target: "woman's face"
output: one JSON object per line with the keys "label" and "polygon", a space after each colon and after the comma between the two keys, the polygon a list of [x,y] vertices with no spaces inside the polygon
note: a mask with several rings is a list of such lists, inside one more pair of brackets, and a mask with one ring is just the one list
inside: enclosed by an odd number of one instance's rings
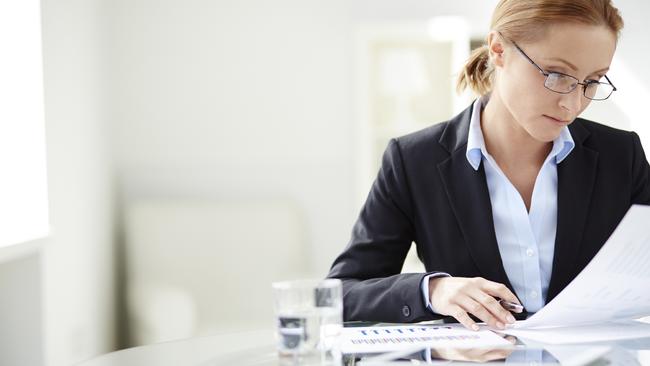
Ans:
{"label": "woman's face", "polygon": [[[559,94],[544,87],[545,76],[518,51],[513,44],[496,34],[492,34],[490,45],[492,60],[496,67],[495,84],[493,93],[498,93],[506,111],[510,114],[515,128],[520,127],[536,140],[542,142],[549,142],[558,137],[563,127],[569,124],[584,111],[591,101],[583,95],[583,89],[581,85],[568,94]],[[616,45],[616,36],[605,26],[595,26],[576,24],[558,24],[550,26],[542,39],[534,42],[517,44],[530,58],[546,72],[558,72],[570,75],[583,82],[587,79],[605,81],[603,77],[611,64]]]}

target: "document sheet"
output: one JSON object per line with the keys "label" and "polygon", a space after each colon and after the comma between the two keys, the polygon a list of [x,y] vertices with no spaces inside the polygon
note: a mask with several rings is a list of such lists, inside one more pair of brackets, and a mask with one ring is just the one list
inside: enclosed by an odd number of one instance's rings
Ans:
{"label": "document sheet", "polygon": [[416,325],[369,327],[358,327],[344,328],[339,341],[340,350],[344,353],[361,353],[388,352],[414,348],[419,346],[461,348],[512,346],[510,342],[492,331],[485,329],[477,331],[468,330],[459,324],[447,324],[443,325]]}
{"label": "document sheet", "polygon": [[499,332],[512,335],[522,339],[551,344],[570,344],[596,342],[605,340],[610,341],[643,338],[650,337],[650,324],[633,320],[620,320],[595,324],[575,326],[548,328],[518,329],[508,329]]}
{"label": "document sheet", "polygon": [[538,312],[528,319],[514,324],[513,328],[533,328],[567,326],[596,323],[620,319],[636,319],[650,314],[650,206],[633,205],[603,247],[581,273],[556,297]]}

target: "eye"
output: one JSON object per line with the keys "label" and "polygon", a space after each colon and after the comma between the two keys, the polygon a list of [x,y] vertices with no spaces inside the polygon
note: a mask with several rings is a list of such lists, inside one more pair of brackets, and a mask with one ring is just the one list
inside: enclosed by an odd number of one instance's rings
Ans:
{"label": "eye", "polygon": [[569,70],[568,71],[565,67],[558,65],[552,65],[547,67],[547,72],[551,73],[568,74]]}
{"label": "eye", "polygon": [[572,76],[563,72],[559,71],[550,71],[549,69],[548,73],[553,74],[554,74],[555,78],[563,80],[571,80],[575,81],[576,79]]}
{"label": "eye", "polygon": [[599,83],[601,79],[602,81],[603,76],[601,75],[596,75],[595,78],[591,78],[585,79],[585,83]]}

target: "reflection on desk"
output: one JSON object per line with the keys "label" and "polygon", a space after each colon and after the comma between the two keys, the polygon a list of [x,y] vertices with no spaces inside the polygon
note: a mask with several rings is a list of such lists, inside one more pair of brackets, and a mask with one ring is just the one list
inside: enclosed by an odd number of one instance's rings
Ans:
{"label": "reflection on desk", "polygon": [[483,348],[424,348],[408,352],[399,352],[370,356],[356,360],[359,366],[373,366],[406,362],[420,364],[436,364],[442,361],[451,361],[455,364],[497,364],[520,365],[589,365],[599,364],[599,361],[606,362],[604,356],[611,351],[611,346],[555,346],[548,348],[540,346],[530,346],[520,344],[507,347]]}
{"label": "reflection on desk", "polygon": [[[644,338],[564,346],[537,344],[525,344],[519,340],[510,338],[515,343],[512,348],[461,350],[451,349],[415,349],[409,354],[400,354],[344,355],[344,366],[391,365],[418,362],[425,364],[452,364],[465,365],[488,360],[510,365],[530,365],[532,361],[540,365],[547,364],[565,364],[582,365],[587,360],[596,361],[590,365],[650,365],[650,337]],[[237,332],[143,346],[110,353],[82,363],[77,366],[155,366],[176,366],[180,365],[205,366],[237,365],[248,366],[281,365],[276,353],[274,333],[271,329],[249,332]],[[568,351],[568,355],[575,358],[566,359],[567,355],[560,351]],[[583,360],[574,356],[584,356]]]}

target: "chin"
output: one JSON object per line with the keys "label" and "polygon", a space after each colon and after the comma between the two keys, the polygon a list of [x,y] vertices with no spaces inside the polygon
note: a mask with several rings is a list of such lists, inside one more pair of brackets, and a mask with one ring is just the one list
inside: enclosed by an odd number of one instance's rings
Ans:
{"label": "chin", "polygon": [[[546,126],[544,128],[540,128],[532,129],[528,130],[529,135],[536,141],[543,143],[551,143],[560,136],[563,127],[557,126],[550,127]],[[542,127],[541,125],[536,127]]]}
{"label": "chin", "polygon": [[537,140],[541,142],[551,142],[557,138],[558,138],[564,128],[571,124],[573,120],[567,121],[558,121],[546,116],[542,116],[542,122],[535,125],[537,127],[536,131],[529,131],[534,133],[530,134]]}
{"label": "chin", "polygon": [[544,131],[539,133],[533,134],[530,135],[536,140],[543,143],[550,143],[552,142],[559,137],[561,131],[559,129],[556,133],[556,131]]}

